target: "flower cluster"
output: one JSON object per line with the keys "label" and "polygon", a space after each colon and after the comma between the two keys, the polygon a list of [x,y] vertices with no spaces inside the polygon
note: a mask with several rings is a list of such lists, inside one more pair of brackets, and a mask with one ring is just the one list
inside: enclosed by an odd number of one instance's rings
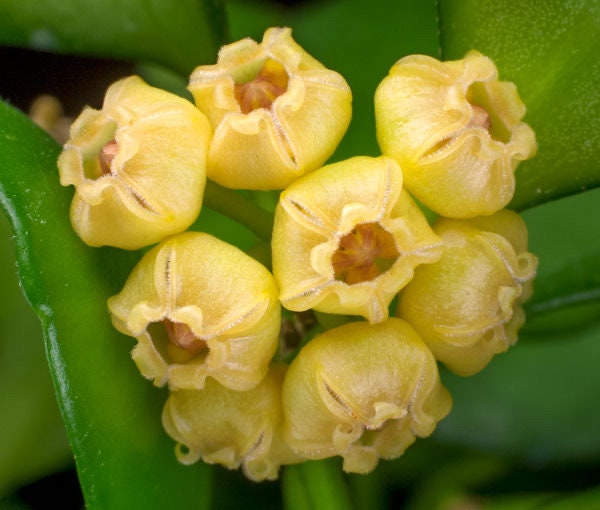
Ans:
{"label": "flower cluster", "polygon": [[[199,66],[188,83],[196,104],[150,86],[134,76],[110,86],[102,110],[86,109],[75,122],[58,163],[62,185],[76,186],[70,216],[75,231],[88,245],[136,249],[156,244],[144,254],[119,293],[107,301],[114,327],[137,341],[131,355],[142,375],[170,391],[161,416],[164,428],[176,442],[176,456],[184,465],[201,460],[243,470],[251,480],[276,479],[280,466],[339,455],[347,472],[369,473],[381,459],[397,458],[419,437],[427,437],[450,411],[451,397],[440,381],[437,362],[464,376],[481,371],[493,356],[514,344],[524,319],[522,303],[530,296],[538,259],[527,251],[527,230],[519,215],[504,208],[513,196],[515,166],[536,152],[534,132],[522,120],[525,110],[513,84],[499,81],[493,61],[473,51],[460,61],[440,62],[424,55],[401,58],[380,85],[375,96],[377,134],[382,153],[380,157],[359,156],[324,166],[343,136],[351,119],[351,91],[344,79],[307,54],[292,38],[289,28],[270,28],[260,44],[248,38],[221,48],[216,65]],[[272,271],[236,247],[206,233],[186,231],[200,213],[206,177],[228,188],[280,191],[271,240]],[[291,319],[303,313],[319,319],[305,325],[299,347],[284,343]],[[431,225],[413,197],[439,216]],[[330,314],[341,314],[336,327],[328,328]]]}

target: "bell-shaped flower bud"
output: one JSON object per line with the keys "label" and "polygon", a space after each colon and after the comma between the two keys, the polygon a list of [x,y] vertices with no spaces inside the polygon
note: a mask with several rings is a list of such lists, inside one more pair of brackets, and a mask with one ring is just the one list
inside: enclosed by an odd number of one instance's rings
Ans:
{"label": "bell-shaped flower bud", "polygon": [[534,131],[521,120],[525,113],[525,108],[513,83],[498,81],[496,68],[492,60],[472,50],[461,61],[441,62],[431,57],[420,55],[407,56],[398,61],[378,87],[375,98],[377,136],[382,152],[398,161],[404,173],[406,188],[424,204],[442,216],[457,218],[467,218],[479,215],[490,215],[504,207],[513,197],[515,185],[514,172],[519,162],[532,157],[537,149]]}
{"label": "bell-shaped flower bud", "polygon": [[171,393],[163,409],[162,421],[166,432],[177,441],[176,456],[182,464],[192,464],[201,459],[208,464],[219,464],[231,469],[237,469],[241,465],[246,476],[254,481],[273,480],[277,478],[280,465],[302,461],[283,441],[281,433],[282,414],[281,401],[281,388],[286,365],[274,365],[259,385],[248,391],[240,392],[229,389],[211,380],[207,380],[203,390],[178,390]]}
{"label": "bell-shaped flower bud", "polygon": [[341,75],[328,69],[305,52],[292,38],[290,28],[270,28],[265,33],[261,44],[247,38],[220,48],[217,64],[200,66],[191,74],[189,86],[197,106],[208,118],[214,131],[208,158],[208,177],[226,187],[241,189],[282,189],[300,176],[321,166],[335,150],[349,125],[351,114],[351,90]]}
{"label": "bell-shaped flower bud", "polygon": [[524,314],[521,304],[530,297],[537,266],[537,258],[527,251],[527,228],[520,216],[511,211],[503,210],[492,216],[463,220],[439,219],[433,228],[442,238],[445,244],[444,252],[439,262],[418,268],[412,281],[401,291],[397,314],[414,326],[437,358],[455,373],[466,376],[476,373],[483,369],[495,354],[505,351],[517,341],[517,332],[524,322]]}
{"label": "bell-shaped flower bud", "polygon": [[170,235],[184,231],[196,218],[200,211],[206,178],[206,160],[211,131],[207,119],[188,101],[173,94],[147,85],[136,75],[115,83],[108,89],[102,110],[86,108],[71,126],[70,136],[58,161],[61,185],[75,185],[76,192],[71,206],[71,224],[82,240],[90,246],[110,245],[126,249],[137,249],[157,242]]}
{"label": "bell-shaped flower bud", "polygon": [[420,210],[402,186],[402,173],[396,162],[389,158],[357,157],[326,166],[294,183],[282,193],[276,212],[272,243],[273,272],[281,290],[280,300],[285,307],[296,312],[313,308],[321,312],[362,315],[372,323],[379,323],[388,317],[388,305],[401,288],[412,278],[414,269],[419,264],[435,262],[441,254],[441,240],[434,234]]}
{"label": "bell-shaped flower bud", "polygon": [[188,232],[167,239],[147,253],[133,270],[120,293],[107,300],[114,326],[123,333],[136,338],[138,342],[131,355],[143,376],[152,380],[157,387],[167,384],[173,389],[203,388],[207,377],[212,377],[224,386],[236,390],[247,390],[258,384],[267,373],[269,363],[277,347],[281,320],[277,285],[267,269],[237,248],[207,234],[195,232]]}
{"label": "bell-shaped flower bud", "polygon": [[354,322],[329,330],[315,338],[302,349],[290,366],[283,385],[284,438],[295,452],[307,458],[318,459],[339,455],[344,458],[344,470],[348,472],[367,473],[374,469],[380,458],[391,459],[400,456],[414,441],[416,436],[425,437],[432,433],[438,421],[447,415],[451,407],[451,397],[440,381],[435,359],[413,328],[404,321],[394,318],[371,327],[367,322]]}

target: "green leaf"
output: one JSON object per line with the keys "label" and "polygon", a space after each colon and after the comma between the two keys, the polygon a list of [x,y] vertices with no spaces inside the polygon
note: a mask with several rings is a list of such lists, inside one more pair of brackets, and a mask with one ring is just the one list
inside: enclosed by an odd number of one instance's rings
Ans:
{"label": "green leaf", "polygon": [[539,466],[554,462],[600,458],[600,408],[597,404],[597,395],[600,384],[600,373],[597,368],[597,361],[600,357],[600,322],[595,326],[563,336],[564,341],[544,342],[529,342],[524,338],[506,353],[496,356],[482,372],[470,378],[461,378],[444,371],[441,379],[453,395],[454,405],[450,415],[438,425],[435,437],[443,442],[511,456]]}
{"label": "green leaf", "polygon": [[534,283],[534,293],[531,300],[526,305],[527,321],[522,333],[546,338],[550,335],[566,335],[567,339],[574,328],[581,327],[600,319],[600,222],[587,220],[600,217],[600,188],[563,199],[528,210],[523,215],[529,228],[530,250],[540,258],[538,274]]}
{"label": "green leaf", "polygon": [[0,3],[0,44],[21,46],[59,53],[71,53],[156,62],[186,75],[197,65],[214,61],[215,51],[224,39],[224,12],[221,0],[179,0],[175,2],[167,0],[71,0],[64,2],[49,0],[5,0]]}
{"label": "green leaf", "polygon": [[113,330],[106,307],[106,299],[120,289],[126,275],[137,260],[138,254],[112,249],[89,249],[72,232],[68,219],[69,204],[73,191],[59,186],[56,163],[60,147],[21,113],[0,102],[0,201],[11,220],[16,237],[16,253],[22,287],[30,303],[42,321],[47,352],[61,409],[75,458],[87,506],[90,510],[110,508],[115,509],[209,508],[209,467],[201,464],[185,468],[175,460],[173,441],[163,432],[161,424],[161,408],[166,396],[139,375],[128,353],[135,342]]}
{"label": "green leaf", "polygon": [[531,304],[527,309],[527,322],[520,334],[519,342],[506,353],[497,355],[481,373],[469,378],[460,378],[444,372],[442,379],[454,397],[453,412],[438,425],[439,437],[445,441],[487,451],[505,454],[537,463],[600,457],[600,408],[596,403],[600,379],[597,363],[600,353],[600,300],[591,298],[586,304],[595,307],[596,313],[583,317],[572,307],[553,307],[553,303],[564,305],[577,299],[585,288],[590,296],[599,285],[597,278],[600,258],[593,258],[600,250],[600,223],[592,219],[600,216],[600,188],[592,191],[552,202],[526,211],[523,215],[529,229],[529,250],[539,256],[540,264]]}
{"label": "green leaf", "polygon": [[0,369],[0,410],[0,429],[3,435],[0,444],[0,499],[10,491],[69,465],[72,459],[62,420],[59,413],[46,360],[39,321],[25,300],[17,282],[10,227],[7,220],[0,214],[0,279],[2,286],[0,297]]}
{"label": "green leaf", "polygon": [[594,488],[594,489],[582,491],[572,494],[521,494],[494,498],[482,506],[482,510],[573,510],[577,509],[586,510],[595,510],[600,508],[600,488]]}
{"label": "green leaf", "polygon": [[517,189],[511,207],[522,209],[600,185],[600,170],[597,163],[600,153],[600,61],[596,53],[600,43],[600,4],[592,0],[529,2],[516,2],[509,0],[467,0],[463,1],[439,0],[441,38],[444,59],[459,59],[470,49],[474,48],[492,58],[499,68],[500,79],[515,82],[528,111],[525,119],[536,131],[540,151],[536,157],[521,164],[516,171]]}

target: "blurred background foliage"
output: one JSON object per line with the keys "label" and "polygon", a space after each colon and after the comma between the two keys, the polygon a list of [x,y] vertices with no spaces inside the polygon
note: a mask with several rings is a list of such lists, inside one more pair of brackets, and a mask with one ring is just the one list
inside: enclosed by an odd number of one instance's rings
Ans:
{"label": "blurred background foliage", "polygon": [[[600,3],[595,0],[531,2],[458,0],[335,0],[298,2],[193,0],[72,0],[62,3],[49,0],[0,0],[0,59],[2,63],[0,122],[0,200],[9,220],[0,220],[0,303],[0,410],[0,508],[82,508],[99,509],[184,507],[207,508],[323,508],[446,510],[600,509],[600,370],[600,188],[600,88]],[[219,44],[248,36],[260,40],[265,27],[291,25],[295,39],[320,61],[343,74],[354,91],[354,113],[350,130],[332,159],[378,154],[373,114],[373,93],[393,63],[405,54],[420,53],[454,60],[473,47],[495,59],[502,79],[515,81],[528,108],[527,120],[538,133],[539,155],[519,166],[513,207],[522,212],[530,231],[530,250],[541,258],[536,291],[527,308],[528,319],[516,347],[498,357],[479,375],[462,379],[442,370],[442,379],[454,397],[454,408],[431,438],[417,441],[398,461],[384,462],[369,476],[342,476],[337,459],[284,469],[280,482],[253,484],[238,473],[201,465],[182,467],[174,459],[172,442],[161,430],[159,417],[164,395],[138,376],[128,356],[133,341],[113,331],[104,307],[105,299],[119,289],[139,254],[85,247],[70,230],[67,217],[71,191],[59,186],[54,162],[60,147],[10,104],[26,112],[36,95],[49,92],[61,99],[68,116],[76,116],[85,103],[99,108],[106,86],[123,75],[139,73],[153,84],[185,95],[186,76],[196,65],[214,62]],[[208,231],[247,250],[259,242],[252,232],[207,207],[192,228]],[[273,194],[251,193],[244,196],[269,208],[276,198]],[[14,273],[18,262],[21,290]]]}

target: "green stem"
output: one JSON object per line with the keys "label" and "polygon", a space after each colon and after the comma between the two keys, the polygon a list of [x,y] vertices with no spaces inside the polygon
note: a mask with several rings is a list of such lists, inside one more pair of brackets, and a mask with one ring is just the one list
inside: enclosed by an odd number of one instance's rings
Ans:
{"label": "green stem", "polygon": [[207,179],[204,197],[204,205],[230,218],[246,227],[264,241],[270,241],[273,227],[274,216],[269,212],[242,195],[235,191],[221,186]]}
{"label": "green stem", "polygon": [[368,510],[389,508],[389,504],[386,500],[386,493],[380,470],[376,470],[367,476],[360,474],[353,474],[348,477],[348,482],[354,503],[357,510]]}
{"label": "green stem", "polygon": [[351,510],[353,506],[345,479],[340,469],[338,459],[329,459],[320,461],[312,461],[286,467],[282,476],[282,486],[285,510]]}
{"label": "green stem", "polygon": [[272,265],[271,256],[271,247],[270,242],[266,241],[260,241],[245,252],[266,267],[267,269],[271,270]]}

